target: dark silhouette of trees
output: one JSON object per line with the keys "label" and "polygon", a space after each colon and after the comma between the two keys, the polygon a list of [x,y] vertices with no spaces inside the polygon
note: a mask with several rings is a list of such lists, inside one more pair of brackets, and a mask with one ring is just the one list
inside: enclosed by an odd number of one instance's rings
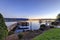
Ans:
{"label": "dark silhouette of trees", "polygon": [[56,21],[60,22],[60,12],[57,16],[57,17]]}
{"label": "dark silhouette of trees", "polygon": [[57,16],[55,21],[51,23],[51,25],[55,25],[56,26],[60,25],[60,12]]}

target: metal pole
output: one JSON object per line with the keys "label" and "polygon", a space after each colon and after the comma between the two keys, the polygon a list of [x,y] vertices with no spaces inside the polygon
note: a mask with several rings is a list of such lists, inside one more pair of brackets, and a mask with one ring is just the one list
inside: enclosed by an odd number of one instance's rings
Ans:
{"label": "metal pole", "polygon": [[32,30],[32,22],[30,20],[30,30]]}

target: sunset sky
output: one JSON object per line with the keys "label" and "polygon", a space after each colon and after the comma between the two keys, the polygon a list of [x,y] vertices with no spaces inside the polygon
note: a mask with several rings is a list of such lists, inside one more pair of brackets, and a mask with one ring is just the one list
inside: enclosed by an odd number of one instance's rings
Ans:
{"label": "sunset sky", "polygon": [[2,15],[6,18],[55,18],[58,13],[60,13],[60,0],[0,0],[0,13],[2,13]]}

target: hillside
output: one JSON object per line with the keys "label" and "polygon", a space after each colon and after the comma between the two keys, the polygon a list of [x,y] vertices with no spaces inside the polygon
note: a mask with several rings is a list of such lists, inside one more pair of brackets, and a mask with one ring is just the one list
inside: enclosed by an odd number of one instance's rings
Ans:
{"label": "hillside", "polygon": [[60,27],[59,29],[57,28],[53,28],[55,29],[51,29],[40,35],[34,38],[33,40],[60,40]]}

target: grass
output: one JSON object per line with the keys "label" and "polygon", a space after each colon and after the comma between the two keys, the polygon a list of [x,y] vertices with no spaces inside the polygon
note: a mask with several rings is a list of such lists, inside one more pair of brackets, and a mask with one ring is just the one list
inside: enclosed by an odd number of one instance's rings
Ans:
{"label": "grass", "polygon": [[55,29],[51,29],[38,36],[33,39],[34,40],[60,40],[60,28],[53,28]]}

